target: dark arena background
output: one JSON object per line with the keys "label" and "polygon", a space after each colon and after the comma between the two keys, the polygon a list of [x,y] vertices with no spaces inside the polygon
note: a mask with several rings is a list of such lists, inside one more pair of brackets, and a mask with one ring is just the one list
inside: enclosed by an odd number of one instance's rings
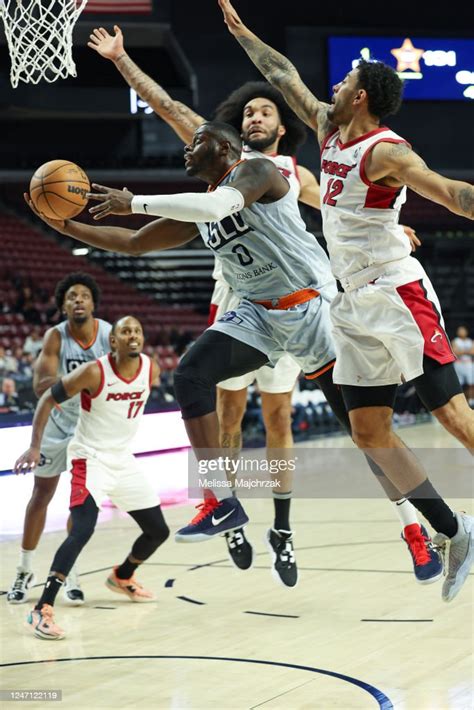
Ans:
{"label": "dark arena background", "polygon": [[[110,504],[101,512],[96,533],[78,562],[87,604],[76,610],[59,601],[55,613],[69,634],[61,644],[43,644],[22,624],[31,604],[9,605],[5,599],[15,575],[25,508],[31,492],[33,474],[13,476],[12,465],[28,444],[37,399],[33,391],[33,369],[46,331],[62,320],[54,301],[55,284],[68,272],[91,273],[103,289],[97,316],[111,322],[125,314],[138,315],[145,329],[145,350],[161,367],[160,384],[152,389],[134,451],[159,493],[172,532],[190,517],[188,490],[189,443],[175,396],[174,374],[180,358],[207,327],[214,257],[199,238],[183,247],[136,257],[89,248],[52,230],[32,213],[22,198],[36,167],[60,158],[79,164],[93,182],[148,194],[204,191],[206,185],[185,174],[182,142],[125,81],[113,64],[86,46],[93,28],[120,26],[129,57],[172,96],[207,119],[236,87],[262,77],[226,28],[216,0],[90,0],[75,25],[73,54],[78,76],[52,82],[10,84],[10,55],[0,22],[0,507],[1,513],[2,701],[33,702],[50,705],[58,691],[69,708],[98,707],[263,709],[396,708],[407,710],[466,710],[473,707],[473,584],[471,575],[460,597],[448,606],[440,600],[440,584],[416,585],[411,561],[389,502],[375,490],[361,491],[345,478],[322,494],[301,490],[291,511],[301,580],[295,590],[279,588],[269,574],[271,560],[262,539],[271,521],[271,492],[251,496],[249,534],[255,541],[253,570],[236,570],[227,557],[224,539],[190,547],[169,541],[144,566],[141,576],[159,601],[142,606],[108,593],[103,583],[112,566],[127,550],[136,524]],[[447,4],[439,13],[423,4],[328,3],[234,0],[237,11],[254,32],[293,61],[309,89],[323,101],[330,101],[333,87],[360,57],[381,59],[396,66],[391,48],[422,48],[418,79],[409,65],[405,70],[405,98],[400,111],[385,122],[410,143],[432,169],[454,179],[473,183],[474,43],[468,5]],[[399,221],[415,229],[421,244],[415,255],[426,269],[441,302],[447,334],[453,342],[462,326],[474,339],[474,223],[409,191]],[[472,486],[449,489],[449,475],[472,473],[472,458],[423,406],[409,382],[399,386],[393,420],[408,445],[439,464],[448,502],[472,514]],[[300,376],[292,396],[291,427],[296,449],[317,459],[320,470],[350,471],[355,454],[317,384]],[[54,552],[63,539],[68,510],[69,474],[64,473],[48,512],[46,528],[35,558],[36,583],[29,599],[38,599]],[[249,386],[242,434],[245,449],[264,457],[265,431],[258,386]],[[310,131],[296,158],[319,179],[319,147]],[[462,381],[465,397],[474,409],[474,344],[462,359],[471,376]],[[302,205],[307,228],[324,247],[320,212]],[[108,218],[103,224],[136,228],[150,221],[138,216]],[[92,222],[86,209],[77,220]]]}

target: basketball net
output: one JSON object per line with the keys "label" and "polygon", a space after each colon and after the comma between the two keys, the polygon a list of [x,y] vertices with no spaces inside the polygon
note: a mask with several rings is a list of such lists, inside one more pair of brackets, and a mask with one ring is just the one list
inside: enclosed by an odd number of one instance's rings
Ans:
{"label": "basketball net", "polygon": [[69,75],[73,77],[77,76],[75,64],[72,57],[72,34],[76,22],[88,0],[34,0],[0,0],[0,15],[3,20],[11,61],[10,81],[15,89],[20,81],[36,84],[43,79],[50,83],[60,78],[65,78]]}

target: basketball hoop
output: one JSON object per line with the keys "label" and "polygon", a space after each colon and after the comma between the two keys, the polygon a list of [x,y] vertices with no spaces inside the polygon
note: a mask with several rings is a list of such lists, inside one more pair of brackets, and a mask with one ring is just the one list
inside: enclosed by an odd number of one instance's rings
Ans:
{"label": "basketball hoop", "polygon": [[15,89],[20,81],[36,84],[43,79],[49,83],[68,76],[77,76],[75,64],[72,57],[72,34],[76,22],[88,0],[0,0],[0,16],[3,20],[11,61],[10,81]]}

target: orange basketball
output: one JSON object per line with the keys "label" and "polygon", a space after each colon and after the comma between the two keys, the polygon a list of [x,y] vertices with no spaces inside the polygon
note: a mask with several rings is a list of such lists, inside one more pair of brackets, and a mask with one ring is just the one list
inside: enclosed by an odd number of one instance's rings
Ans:
{"label": "orange basketball", "polygon": [[86,174],[77,164],[64,160],[52,160],[39,167],[31,178],[29,191],[33,203],[37,210],[50,219],[69,219],[79,214],[85,207],[87,203],[86,193],[90,191],[90,183]]}

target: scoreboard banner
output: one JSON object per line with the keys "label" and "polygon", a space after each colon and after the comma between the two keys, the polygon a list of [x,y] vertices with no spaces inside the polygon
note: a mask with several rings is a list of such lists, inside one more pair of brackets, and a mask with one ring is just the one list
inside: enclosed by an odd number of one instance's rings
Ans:
{"label": "scoreboard banner", "polygon": [[416,36],[405,37],[401,36],[384,37],[376,36],[333,36],[328,38],[329,91],[332,95],[332,86],[341,81],[348,72],[358,64],[362,58],[368,61],[381,60],[393,67],[404,82],[404,100],[474,100],[474,39],[420,37]]}

